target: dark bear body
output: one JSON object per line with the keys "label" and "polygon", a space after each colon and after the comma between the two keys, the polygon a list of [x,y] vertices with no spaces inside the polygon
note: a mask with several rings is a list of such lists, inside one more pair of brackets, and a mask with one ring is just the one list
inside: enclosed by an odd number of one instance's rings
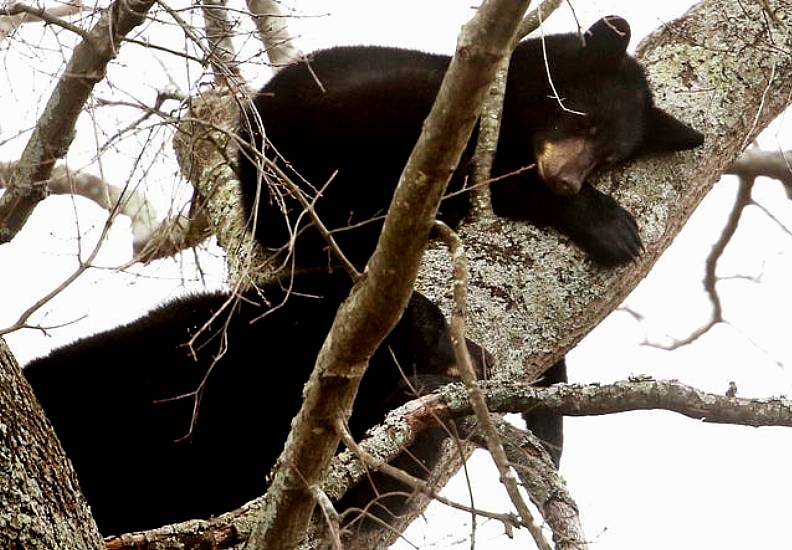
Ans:
{"label": "dark bear body", "polygon": [[[166,523],[218,515],[264,493],[267,474],[281,452],[293,418],[302,404],[302,390],[339,305],[351,289],[345,274],[306,274],[296,277],[288,300],[279,306],[287,293],[276,283],[263,288],[263,295],[248,291],[229,316],[226,293],[193,296],[174,301],[125,326],[75,342],[29,364],[24,372],[72,463],[101,532],[106,535],[157,527]],[[386,412],[414,397],[391,355],[392,351],[405,375],[426,392],[452,379],[448,371],[456,365],[445,319],[435,305],[416,292],[400,321],[371,359],[368,373],[364,376],[349,424],[353,436],[359,441],[366,429],[382,421]],[[410,450],[431,467],[443,438],[443,428],[428,430]],[[472,342],[467,343],[478,369],[483,369],[486,352]],[[345,506],[366,507],[373,491],[358,490],[358,501],[346,499]],[[399,464],[422,476],[425,467],[402,457]],[[197,408],[191,394],[207,376]],[[193,345],[194,357],[186,345],[211,318],[211,327],[200,332]],[[387,503],[396,514],[403,499]],[[274,307],[268,314],[252,323],[266,311],[265,300]],[[190,432],[194,409],[196,422]]]}
{"label": "dark bear body", "polygon": [[[584,182],[595,168],[622,162],[641,154],[690,148],[701,144],[703,136],[656,108],[641,65],[625,53],[630,31],[625,20],[611,16],[598,21],[582,38],[575,34],[547,36],[543,45],[553,84],[568,111],[560,107],[548,78],[541,39],[526,40],[517,47],[511,59],[500,137],[493,168],[492,201],[495,215],[553,226],[573,239],[597,262],[607,265],[628,261],[640,253],[641,245],[635,219],[616,202]],[[262,151],[261,125],[267,137],[264,155],[277,164],[304,193],[308,201],[315,199],[316,212],[351,262],[362,267],[372,252],[398,179],[430,109],[450,60],[447,56],[383,47],[339,47],[315,53],[307,63],[294,64],[281,70],[264,86],[254,103],[257,113],[242,117],[242,139]],[[270,177],[271,168],[264,167],[264,185],[260,185],[254,151],[245,148],[240,155],[240,178],[243,203],[251,220],[256,209],[255,236],[268,249],[285,250],[293,232],[300,232],[294,247],[297,266],[327,266],[328,254],[323,240],[291,191]],[[469,193],[462,192],[475,139],[475,134],[449,186],[438,217],[454,228],[470,211]]]}

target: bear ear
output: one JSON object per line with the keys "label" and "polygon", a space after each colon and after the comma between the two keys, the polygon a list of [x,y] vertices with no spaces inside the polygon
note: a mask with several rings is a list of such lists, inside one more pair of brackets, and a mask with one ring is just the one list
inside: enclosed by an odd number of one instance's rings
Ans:
{"label": "bear ear", "polygon": [[598,63],[613,64],[619,63],[623,58],[630,40],[631,34],[629,23],[623,18],[616,16],[606,16],[594,23],[583,35],[585,45],[584,52],[589,59]]}
{"label": "bear ear", "polygon": [[656,107],[652,107],[648,114],[644,130],[644,139],[640,147],[641,154],[650,153],[680,151],[697,147],[703,144],[704,138],[703,134],[691,128],[671,115]]}

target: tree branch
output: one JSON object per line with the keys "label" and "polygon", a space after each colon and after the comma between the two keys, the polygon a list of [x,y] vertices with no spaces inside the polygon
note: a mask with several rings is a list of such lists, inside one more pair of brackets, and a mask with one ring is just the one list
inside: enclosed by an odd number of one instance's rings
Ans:
{"label": "tree branch", "polygon": [[[642,380],[618,381],[608,385],[558,384],[544,389],[519,382],[491,381],[481,383],[488,410],[501,413],[526,411],[547,412],[569,416],[603,415],[639,410],[669,410],[703,422],[759,426],[792,426],[792,401],[778,398],[750,399],[707,393],[675,381]],[[333,458],[333,468],[323,489],[336,498],[346,489],[364,478],[367,470],[360,458],[371,467],[381,467],[409,446],[421,430],[436,426],[440,422],[471,415],[473,410],[466,388],[460,384],[450,384],[429,395],[418,398],[389,413],[383,424],[371,429],[365,441]],[[529,434],[497,421],[509,460],[516,469],[533,500],[555,532],[559,550],[584,549],[585,545],[575,504],[539,442]],[[263,505],[263,498],[259,498],[237,510],[208,521],[190,521],[145,532],[105,539],[107,550],[133,550],[149,545],[177,545],[184,550],[198,550],[210,543],[219,549],[240,545],[248,538],[254,517]],[[393,473],[411,486],[434,493],[430,485],[421,480],[412,480],[397,471]],[[479,446],[486,446],[483,435],[472,429],[464,429]],[[511,522],[506,515],[487,514],[500,521]],[[470,508],[448,501],[448,505],[465,510]]]}
{"label": "tree branch", "polygon": [[303,53],[297,48],[286,23],[286,17],[282,11],[280,2],[273,0],[247,0],[247,5],[263,43],[271,64],[276,70],[281,67],[304,58]]}
{"label": "tree branch", "polygon": [[76,122],[95,85],[104,78],[107,65],[116,55],[122,40],[130,31],[142,23],[154,0],[116,0],[102,13],[99,20],[75,49],[43,111],[0,200],[0,243],[9,242],[24,225],[33,209],[46,195],[46,186],[41,184],[50,178],[55,161],[65,155],[72,141]]}
{"label": "tree branch", "polygon": [[99,550],[103,545],[84,498],[79,493],[76,477],[43,412],[4,341],[0,337],[0,500],[3,504],[0,514],[0,548],[23,548],[27,550]]}
{"label": "tree branch", "polygon": [[[482,107],[479,123],[479,133],[473,158],[472,186],[473,217],[484,217],[492,214],[492,209],[488,183],[499,137],[501,118],[509,65],[509,58],[505,58],[496,69],[495,77]],[[519,41],[534,30],[560,6],[562,0],[544,0],[541,5],[526,15],[519,26],[517,34],[511,47],[512,51]]]}
{"label": "tree branch", "polygon": [[234,46],[232,39],[234,33],[232,24],[228,20],[227,13],[226,0],[201,0],[200,5],[203,13],[206,37],[211,47],[211,53],[208,58],[215,74],[215,79],[219,84],[232,85],[242,81]]}
{"label": "tree branch", "polygon": [[84,38],[88,39],[88,33],[81,28],[66,21],[61,17],[77,14],[85,9],[80,1],[76,1],[46,9],[42,7],[29,6],[21,2],[14,2],[4,9],[0,9],[0,42],[10,35],[17,27],[27,23],[42,21],[49,24],[63,28]]}
{"label": "tree branch", "polygon": [[[518,429],[502,419],[497,419],[496,424],[499,433],[505,444],[505,450],[510,464],[516,471],[533,502],[553,532],[556,550],[584,550],[588,548],[580,520],[577,506],[542,443],[530,432]],[[471,440],[481,446],[485,446],[480,433],[473,431],[470,436]]]}

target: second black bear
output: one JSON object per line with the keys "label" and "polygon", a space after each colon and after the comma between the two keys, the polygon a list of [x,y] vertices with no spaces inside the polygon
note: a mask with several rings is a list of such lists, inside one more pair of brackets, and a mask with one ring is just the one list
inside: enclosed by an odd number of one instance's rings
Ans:
{"label": "second black bear", "polygon": [[[269,177],[273,169],[264,167],[262,180],[254,160],[258,151],[276,163],[314,204],[316,212],[351,262],[361,267],[371,256],[398,179],[434,100],[450,59],[446,56],[384,47],[338,47],[314,53],[307,62],[285,67],[266,84],[241,122],[242,141],[254,143],[254,150],[243,147],[238,168],[244,205],[258,240],[270,250],[287,250],[293,235],[297,235],[294,250],[297,266],[326,266],[329,258],[325,243],[291,190]],[[626,20],[612,16],[601,19],[582,35],[564,34],[522,41],[513,53],[509,71],[501,131],[493,168],[492,203],[496,215],[554,227],[577,242],[596,261],[607,266],[629,261],[640,253],[641,243],[636,222],[616,201],[586,183],[587,176],[598,167],[616,164],[646,153],[681,150],[701,145],[703,136],[654,106],[652,94],[640,63],[626,53],[631,31]],[[469,193],[462,192],[443,200],[438,217],[453,227],[470,211]],[[475,135],[448,187],[449,194],[463,189]],[[259,129],[263,126],[266,146]]]}
{"label": "second black bear", "polygon": [[[295,277],[286,302],[286,291],[277,282],[244,294],[231,312],[223,309],[229,298],[227,293],[190,296],[162,306],[134,322],[72,343],[28,364],[24,372],[75,469],[83,491],[103,535],[118,534],[194,518],[207,518],[233,509],[266,491],[266,476],[282,449],[292,421],[302,402],[302,390],[341,301],[347,297],[351,286],[345,274],[306,273]],[[408,376],[421,393],[452,380],[455,361],[446,320],[436,305],[415,292],[402,318],[371,359],[358,394],[349,423],[352,435],[358,439],[390,410],[415,396],[404,380]],[[341,502],[342,509],[366,507],[383,520],[402,511],[405,497],[388,495],[369,506],[374,495],[395,489],[390,479],[375,474]],[[426,430],[397,464],[419,477],[435,462],[444,433],[442,428]],[[486,351],[468,340],[468,349],[481,372],[488,362]],[[546,421],[552,432],[552,420],[537,415],[531,427],[541,434]],[[203,383],[199,402],[190,396]]]}

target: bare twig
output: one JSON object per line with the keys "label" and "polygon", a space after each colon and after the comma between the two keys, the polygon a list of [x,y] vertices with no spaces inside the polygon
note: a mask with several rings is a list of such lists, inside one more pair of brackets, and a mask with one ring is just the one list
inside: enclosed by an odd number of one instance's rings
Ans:
{"label": "bare twig", "polygon": [[[539,439],[529,432],[518,429],[502,419],[495,419],[497,431],[505,443],[505,450],[510,463],[515,470],[532,500],[553,532],[557,550],[584,550],[588,548],[580,521],[577,505],[569,493],[563,480],[556,469],[551,458]],[[471,440],[481,446],[486,446],[486,440],[478,431],[473,431],[470,436]]]}
{"label": "bare twig", "polygon": [[465,315],[467,304],[467,289],[468,281],[467,264],[462,243],[458,236],[444,223],[436,220],[435,227],[451,253],[453,269],[453,288],[454,304],[450,324],[451,337],[458,369],[477,419],[485,435],[486,445],[500,474],[500,479],[519,514],[523,524],[528,529],[540,550],[552,549],[537,525],[528,507],[520,494],[516,478],[506,455],[503,444],[488,409],[477,379],[466,344],[465,333]]}
{"label": "bare twig", "polygon": [[720,297],[716,288],[718,280],[716,272],[718,263],[721,257],[736,231],[745,208],[752,203],[751,192],[755,180],[751,178],[740,177],[738,191],[731,211],[721,234],[708,255],[705,264],[705,275],[703,281],[703,285],[712,305],[710,319],[703,325],[692,332],[684,338],[673,341],[669,344],[664,344],[645,341],[642,345],[667,350],[673,350],[691,344],[719,323],[725,322]]}

